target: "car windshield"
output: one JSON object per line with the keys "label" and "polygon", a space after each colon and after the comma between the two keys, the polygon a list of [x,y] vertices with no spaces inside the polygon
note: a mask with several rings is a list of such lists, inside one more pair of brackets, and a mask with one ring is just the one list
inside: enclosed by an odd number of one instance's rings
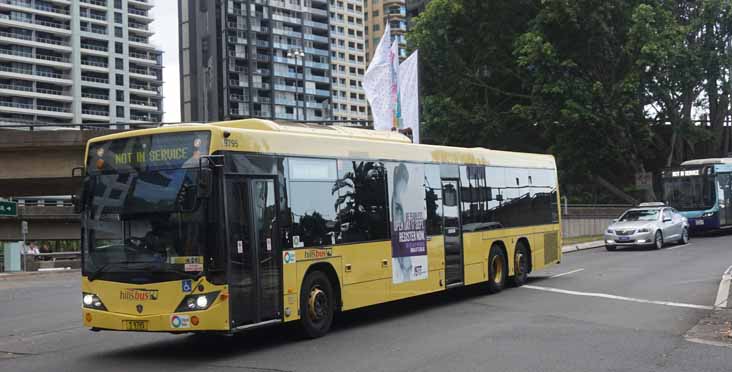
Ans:
{"label": "car windshield", "polygon": [[703,176],[690,176],[688,177],[683,177],[667,178],[663,180],[664,201],[678,210],[684,211],[695,210],[703,210],[713,207],[715,198],[716,197],[714,188],[710,186],[714,182]]}
{"label": "car windshield", "polygon": [[205,242],[205,209],[195,195],[198,173],[198,169],[177,169],[132,173],[103,174],[90,177],[90,198],[86,211],[88,237],[84,252],[85,258],[84,270],[95,276],[108,272],[116,272],[140,270],[151,272],[178,273],[182,276],[195,276],[203,270],[203,249]]}
{"label": "car windshield", "polygon": [[659,214],[659,210],[632,210],[627,212],[618,220],[621,222],[646,221],[657,221]]}

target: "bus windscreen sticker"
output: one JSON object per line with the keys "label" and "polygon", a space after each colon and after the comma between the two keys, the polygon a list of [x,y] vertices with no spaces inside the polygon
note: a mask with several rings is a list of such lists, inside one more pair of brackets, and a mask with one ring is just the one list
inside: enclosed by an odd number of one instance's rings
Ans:
{"label": "bus windscreen sticker", "polygon": [[423,165],[403,163],[389,163],[387,171],[389,175],[388,182],[392,221],[391,231],[393,283],[397,284],[412,281],[428,279],[428,261],[426,241],[426,205],[423,186],[425,174]]}

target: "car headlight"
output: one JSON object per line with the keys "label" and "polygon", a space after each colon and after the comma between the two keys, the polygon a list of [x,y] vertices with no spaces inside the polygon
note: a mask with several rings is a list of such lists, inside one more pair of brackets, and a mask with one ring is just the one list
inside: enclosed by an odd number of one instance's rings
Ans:
{"label": "car headlight", "polygon": [[608,234],[614,234],[614,231],[611,229],[609,229],[605,232]]}
{"label": "car headlight", "polygon": [[714,216],[715,212],[707,212],[702,215],[702,218],[705,218]]}
{"label": "car headlight", "polygon": [[650,229],[646,227],[647,228],[642,228],[636,231],[639,233],[646,233],[650,232]]}
{"label": "car headlight", "polygon": [[205,310],[211,306],[218,295],[219,291],[203,294],[193,294],[185,296],[181,303],[176,310],[176,312],[180,312],[195,311]]}
{"label": "car headlight", "polygon": [[90,293],[82,293],[82,304],[84,308],[87,308],[106,311],[106,308],[97,295]]}

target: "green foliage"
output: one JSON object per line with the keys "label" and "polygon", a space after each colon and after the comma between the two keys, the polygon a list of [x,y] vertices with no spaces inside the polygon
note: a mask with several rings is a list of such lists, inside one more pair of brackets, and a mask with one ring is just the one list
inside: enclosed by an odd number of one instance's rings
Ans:
{"label": "green foliage", "polygon": [[[433,143],[552,153],[557,156],[564,184],[577,185],[594,176],[605,177],[621,188],[632,185],[636,171],[658,171],[664,166],[692,157],[725,155],[732,148],[732,135],[723,122],[729,117],[732,55],[732,3],[728,0],[543,0],[489,1],[467,0],[433,0],[407,36],[411,48],[420,48],[423,97],[422,121],[426,139]],[[702,126],[693,120],[702,114],[710,120]]]}

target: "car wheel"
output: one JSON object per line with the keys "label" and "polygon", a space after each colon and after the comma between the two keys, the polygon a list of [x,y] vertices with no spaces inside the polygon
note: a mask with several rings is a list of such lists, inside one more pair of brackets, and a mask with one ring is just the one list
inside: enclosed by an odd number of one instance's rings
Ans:
{"label": "car wheel", "polygon": [[614,251],[616,250],[616,246],[608,245],[605,246],[607,251]]}
{"label": "car wheel", "polygon": [[657,231],[655,235],[654,242],[654,247],[655,249],[659,249],[663,248],[664,243],[663,240],[662,232],[661,231]]}
{"label": "car wheel", "polygon": [[679,240],[679,244],[684,245],[688,243],[689,241],[689,233],[687,228],[684,228],[682,232],[681,237]]}
{"label": "car wheel", "polygon": [[306,337],[315,338],[325,335],[329,330],[334,319],[335,299],[333,289],[328,277],[322,271],[314,271],[307,275],[303,283],[300,304],[300,322],[302,330]]}

